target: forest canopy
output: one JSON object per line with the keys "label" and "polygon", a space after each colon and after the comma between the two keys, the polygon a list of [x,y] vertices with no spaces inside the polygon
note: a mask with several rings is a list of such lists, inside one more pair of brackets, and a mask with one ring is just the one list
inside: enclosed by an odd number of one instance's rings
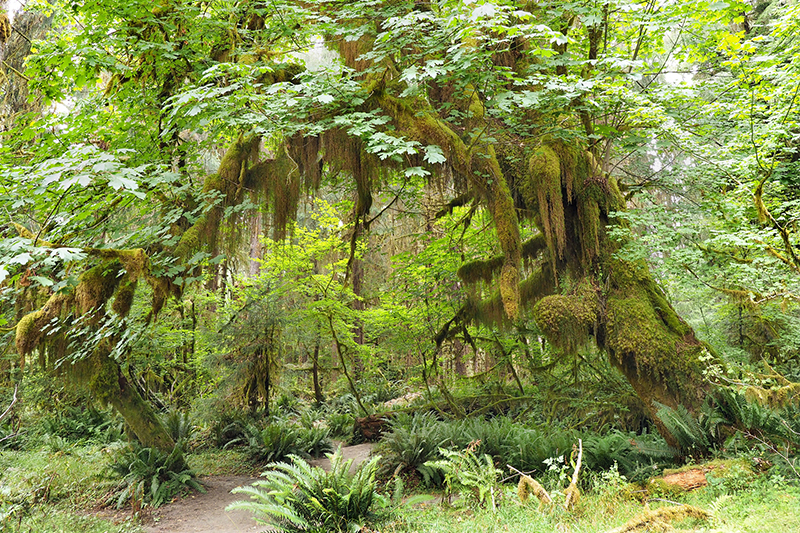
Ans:
{"label": "forest canopy", "polygon": [[532,404],[583,425],[588,420],[638,430],[653,423],[671,444],[677,442],[662,419],[665,408],[697,415],[715,389],[735,385],[766,406],[795,402],[800,371],[800,234],[800,140],[800,4],[795,1],[377,1],[103,1],[29,2],[21,9],[0,9],[0,81],[4,88],[0,149],[3,213],[0,270],[4,347],[0,377],[10,388],[35,366],[58,382],[88,389],[96,402],[113,405],[142,443],[165,450],[173,444],[156,413],[166,403],[190,404],[196,397],[215,398],[247,411],[267,411],[279,386],[292,387],[322,404],[328,394],[349,391],[365,416],[369,381],[406,382],[440,410],[454,416]]}

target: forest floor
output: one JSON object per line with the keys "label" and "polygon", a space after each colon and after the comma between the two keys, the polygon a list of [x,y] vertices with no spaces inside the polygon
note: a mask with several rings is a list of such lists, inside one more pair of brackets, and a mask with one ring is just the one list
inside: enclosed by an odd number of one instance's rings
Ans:
{"label": "forest floor", "polygon": [[[226,511],[225,508],[232,502],[244,499],[244,495],[230,493],[233,488],[251,484],[259,479],[255,476],[228,476],[216,475],[199,478],[207,493],[195,493],[181,500],[162,507],[154,511],[144,528],[145,533],[261,533],[275,530],[255,522],[252,513],[245,511]],[[372,444],[360,444],[341,448],[344,460],[353,459],[353,467],[368,459],[373,446]],[[309,461],[313,465],[328,468],[330,461],[326,458]]]}

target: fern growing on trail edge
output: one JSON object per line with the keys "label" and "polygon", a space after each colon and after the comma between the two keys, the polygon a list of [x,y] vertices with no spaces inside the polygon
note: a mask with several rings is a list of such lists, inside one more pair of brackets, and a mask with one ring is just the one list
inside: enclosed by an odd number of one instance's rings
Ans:
{"label": "fern growing on trail edge", "polygon": [[279,462],[268,465],[271,469],[263,474],[264,479],[256,482],[251,486],[235,488],[233,492],[249,495],[252,501],[238,501],[228,506],[227,510],[240,509],[254,512],[256,522],[270,525],[287,533],[317,533],[358,531],[366,525],[381,520],[381,511],[388,508],[390,501],[376,492],[377,485],[375,479],[379,457],[375,457],[359,466],[355,473],[350,474],[351,460],[343,460],[340,450],[329,456],[331,463],[330,471],[311,466],[299,456],[291,456],[292,463]]}
{"label": "fern growing on trail edge", "polygon": [[153,448],[143,447],[137,443],[131,443],[110,466],[111,470],[122,477],[116,496],[116,507],[120,508],[129,501],[134,508],[148,504],[153,507],[158,507],[182,491],[188,489],[192,489],[202,492],[206,491],[195,478],[195,473],[186,467],[181,446],[176,446],[170,454]]}

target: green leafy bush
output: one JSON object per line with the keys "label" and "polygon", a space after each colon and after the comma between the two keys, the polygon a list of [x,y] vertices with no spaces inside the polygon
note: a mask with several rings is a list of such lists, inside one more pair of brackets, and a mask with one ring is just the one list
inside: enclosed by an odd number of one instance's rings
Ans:
{"label": "green leafy bush", "polygon": [[349,437],[353,434],[354,416],[349,413],[331,412],[326,417],[326,423],[330,431],[331,436],[335,438]]}
{"label": "green leafy bush", "polygon": [[389,501],[378,493],[375,478],[379,456],[361,464],[353,475],[349,471],[353,460],[344,461],[340,452],[330,455],[331,467],[329,473],[318,467],[312,467],[299,456],[291,456],[292,463],[280,462],[269,465],[271,469],[264,473],[264,479],[257,482],[252,486],[236,488],[233,492],[249,495],[252,501],[240,501],[230,505],[227,509],[244,509],[254,513],[256,521],[271,525],[285,532],[319,533],[360,531],[363,527],[381,520],[381,511],[387,508]]}
{"label": "green leafy bush", "polygon": [[95,409],[91,407],[86,408],[74,406],[68,406],[45,417],[41,421],[40,429],[43,434],[62,439],[69,443],[107,443],[121,440],[123,431],[121,421],[111,415],[108,411]]}
{"label": "green leafy bush", "polygon": [[111,470],[123,478],[116,496],[116,504],[119,509],[128,501],[135,508],[148,504],[154,507],[160,506],[184,489],[194,489],[204,492],[203,488],[195,479],[194,472],[186,467],[181,446],[176,446],[169,454],[153,448],[143,447],[135,442],[123,450],[121,454],[111,466]]}
{"label": "green leafy bush", "polygon": [[429,467],[441,469],[445,474],[445,486],[448,494],[459,494],[483,507],[490,505],[492,510],[497,509],[497,502],[500,491],[500,477],[502,472],[496,468],[490,455],[475,453],[475,446],[470,446],[462,451],[455,451],[442,448],[439,450],[444,459],[425,463]]}
{"label": "green leafy bush", "polygon": [[226,447],[244,444],[249,459],[255,463],[267,463],[283,461],[292,455],[307,457],[321,454],[332,449],[328,430],[321,428],[306,429],[285,424],[271,424],[262,429],[254,424],[249,424],[243,428],[243,437],[230,441]]}
{"label": "green leafy bush", "polygon": [[383,470],[388,473],[398,474],[418,471],[427,484],[439,484],[443,479],[436,474],[436,470],[425,466],[426,462],[435,460],[439,458],[439,447],[445,444],[441,423],[430,413],[416,413],[412,416],[403,414],[397,416],[391,423],[392,430],[383,436],[378,446],[379,451],[383,458],[381,464]]}
{"label": "green leafy bush", "polygon": [[330,430],[326,428],[313,427],[311,428],[301,428],[299,431],[302,442],[301,448],[304,455],[309,455],[313,457],[318,457],[326,453],[334,451],[330,438]]}
{"label": "green leafy bush", "polygon": [[191,422],[188,414],[177,410],[173,410],[166,413],[163,417],[165,427],[174,441],[184,443],[191,437],[195,430],[195,426]]}

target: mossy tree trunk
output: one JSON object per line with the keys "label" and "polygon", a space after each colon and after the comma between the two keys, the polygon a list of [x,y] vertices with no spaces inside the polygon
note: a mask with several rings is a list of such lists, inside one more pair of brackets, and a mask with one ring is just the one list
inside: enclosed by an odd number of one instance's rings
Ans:
{"label": "mossy tree trunk", "polygon": [[[142,249],[124,250],[111,250],[95,249],[89,253],[98,258],[97,264],[85,270],[74,290],[69,293],[54,293],[40,309],[26,315],[17,323],[15,340],[17,351],[23,359],[34,351],[49,352],[50,366],[60,359],[59,371],[71,382],[86,385],[98,403],[112,406],[118,411],[138,440],[145,446],[171,452],[175,444],[152,405],[144,400],[123,367],[125,352],[120,353],[119,346],[127,326],[123,319],[130,311],[139,279],[145,279],[155,290],[162,284],[149,273],[149,260]],[[70,345],[81,347],[82,353],[70,353],[66,351]],[[163,305],[163,297],[154,296],[154,305]],[[58,321],[59,329],[51,330],[52,321]]]}
{"label": "mossy tree trunk", "polygon": [[106,350],[100,349],[92,357],[88,365],[88,371],[81,372],[96,400],[103,404],[110,404],[123,418],[130,429],[143,446],[170,452],[175,447],[175,442],[165,428],[158,414],[151,404],[143,398],[120,364],[112,358]]}

